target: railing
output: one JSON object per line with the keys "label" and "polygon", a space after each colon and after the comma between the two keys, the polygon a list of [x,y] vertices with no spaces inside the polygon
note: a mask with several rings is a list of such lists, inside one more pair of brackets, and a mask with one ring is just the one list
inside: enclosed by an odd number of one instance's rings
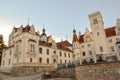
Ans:
{"label": "railing", "polygon": [[17,63],[13,64],[14,68],[16,66],[55,66],[52,64],[48,64],[44,63],[40,64],[42,63]]}

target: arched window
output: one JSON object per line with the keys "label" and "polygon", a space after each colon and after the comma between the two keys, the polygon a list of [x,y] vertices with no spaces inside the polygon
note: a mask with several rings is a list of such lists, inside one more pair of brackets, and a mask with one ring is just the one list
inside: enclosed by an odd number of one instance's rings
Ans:
{"label": "arched window", "polygon": [[83,54],[84,57],[86,55],[84,51]]}

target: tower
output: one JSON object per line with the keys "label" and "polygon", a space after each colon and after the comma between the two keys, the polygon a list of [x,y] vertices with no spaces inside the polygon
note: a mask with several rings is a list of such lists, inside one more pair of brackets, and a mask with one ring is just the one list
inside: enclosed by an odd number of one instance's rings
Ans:
{"label": "tower", "polygon": [[75,64],[76,65],[81,64],[80,55],[79,42],[78,38],[76,34],[76,30],[74,28],[73,30],[73,38],[72,42],[73,48],[73,56]]}
{"label": "tower", "polygon": [[101,59],[99,60],[105,59],[105,54],[109,53],[108,52],[107,50],[106,37],[104,29],[104,24],[101,13],[100,12],[96,12],[94,13],[89,15],[89,18],[92,30],[93,38],[94,43],[95,53],[97,57],[97,60]]}

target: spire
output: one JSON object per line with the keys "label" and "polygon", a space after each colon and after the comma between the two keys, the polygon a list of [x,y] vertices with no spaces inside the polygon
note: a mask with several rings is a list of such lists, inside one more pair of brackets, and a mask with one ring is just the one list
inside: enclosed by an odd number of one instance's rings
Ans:
{"label": "spire", "polygon": [[28,18],[28,20],[27,24],[29,25],[29,22],[30,18]]}
{"label": "spire", "polygon": [[68,40],[68,36],[66,36],[66,40]]}
{"label": "spire", "polygon": [[75,27],[73,30],[73,41],[71,42],[77,42],[78,40],[76,33]]}

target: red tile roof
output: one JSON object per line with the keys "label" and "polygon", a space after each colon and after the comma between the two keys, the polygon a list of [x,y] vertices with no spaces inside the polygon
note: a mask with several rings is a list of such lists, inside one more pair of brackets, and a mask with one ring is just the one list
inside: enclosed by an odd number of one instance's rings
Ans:
{"label": "red tile roof", "polygon": [[106,37],[110,37],[116,35],[115,29],[115,25],[114,27],[106,28],[105,31]]}
{"label": "red tile roof", "polygon": [[79,39],[79,43],[84,43],[84,37],[83,39],[84,35],[81,35]]}
{"label": "red tile roof", "polygon": [[60,46],[63,47],[72,46],[72,44],[66,40],[64,41],[58,42],[57,45],[59,48]]}
{"label": "red tile roof", "polygon": [[[66,46],[70,45],[71,44],[67,42],[69,41],[63,41],[63,43],[67,43],[66,42],[68,43],[64,45],[64,47],[60,47],[60,46],[57,45],[62,42],[57,43],[56,44],[58,49],[66,51],[72,52],[70,49],[66,48],[65,47]],[[47,47],[51,47],[52,45],[52,43],[50,43],[42,41],[39,40],[39,45],[46,46]]]}
{"label": "red tile roof", "polygon": [[[104,29],[105,31],[106,37],[116,36],[114,35],[116,35],[115,28],[117,26],[113,26],[115,27],[112,27]],[[84,37],[83,39],[84,35],[81,35],[79,38],[79,43],[84,43]],[[92,33],[91,32],[91,34],[92,34]]]}
{"label": "red tile roof", "polygon": [[79,41],[78,40],[77,35],[75,34],[73,34],[73,42]]}
{"label": "red tile roof", "polygon": [[29,32],[30,31],[30,27],[31,26],[27,25],[23,28],[23,32]]}

